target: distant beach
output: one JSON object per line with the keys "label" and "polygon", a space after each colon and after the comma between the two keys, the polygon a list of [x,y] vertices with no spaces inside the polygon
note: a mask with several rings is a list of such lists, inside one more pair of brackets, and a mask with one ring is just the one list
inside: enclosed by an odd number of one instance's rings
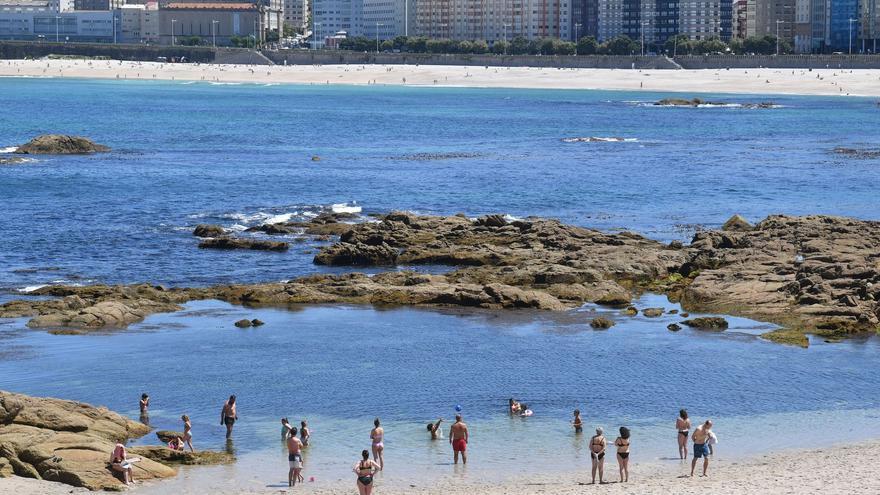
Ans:
{"label": "distant beach", "polygon": [[[605,467],[607,478],[613,482],[603,485],[589,485],[589,466],[570,474],[522,479],[515,478],[500,484],[489,484],[463,476],[456,476],[430,486],[419,486],[417,480],[407,488],[396,487],[391,490],[382,486],[381,479],[377,483],[377,493],[394,493],[408,495],[429,495],[438,494],[461,495],[476,493],[495,495],[514,493],[577,494],[592,493],[612,495],[632,493],[647,495],[662,495],[695,491],[733,495],[750,495],[758,493],[769,495],[798,494],[840,494],[880,492],[880,467],[864,460],[880,456],[880,441],[759,456],[741,462],[717,460],[711,464],[709,477],[685,478],[690,463],[669,462],[663,465],[637,464],[632,467],[631,481],[626,484],[617,483],[617,467],[614,459],[607,460]],[[0,480],[0,492],[22,495],[65,495],[71,493],[94,493],[61,484],[15,477]],[[354,489],[354,475],[349,483],[335,482],[331,485],[306,483],[291,491],[323,495],[352,493]],[[267,486],[250,490],[210,490],[217,495],[253,495],[288,491],[267,480]],[[133,493],[168,493],[169,481],[136,487]],[[191,484],[179,484],[173,491],[180,495],[195,495],[205,493],[204,487]],[[279,463],[279,480],[284,476],[283,463]]]}
{"label": "distant beach", "polygon": [[416,86],[539,89],[581,89],[659,92],[809,95],[880,96],[880,70],[802,69],[658,70],[568,69],[513,67],[507,68],[422,65],[332,65],[268,66],[201,64],[173,64],[153,62],[66,60],[0,60],[0,77],[47,77],[193,81],[218,84],[250,83],[259,84],[407,85]]}

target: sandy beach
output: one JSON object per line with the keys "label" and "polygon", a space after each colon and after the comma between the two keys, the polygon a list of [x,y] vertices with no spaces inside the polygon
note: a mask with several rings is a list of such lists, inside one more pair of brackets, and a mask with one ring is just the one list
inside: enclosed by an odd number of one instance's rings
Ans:
{"label": "sandy beach", "polygon": [[[868,461],[880,455],[880,440],[867,443],[766,455],[743,460],[726,460],[722,457],[712,462],[708,477],[687,478],[690,462],[667,461],[663,464],[633,464],[629,484],[618,483],[617,465],[613,458],[606,464],[607,478],[613,482],[601,485],[589,485],[589,472],[586,466],[582,472],[524,479],[514,479],[500,485],[453,477],[432,486],[418,486],[418,479],[409,486],[384,487],[379,479],[375,493],[392,493],[408,495],[429,495],[440,494],[463,495],[477,493],[496,495],[515,493],[536,494],[621,494],[664,495],[672,493],[701,493],[738,495],[755,494],[779,495],[786,494],[840,494],[880,492],[880,467]],[[0,480],[0,492],[24,495],[55,495],[89,492],[60,484],[14,477]],[[218,495],[242,495],[295,492],[271,483],[264,488],[245,491],[191,486],[174,488],[174,492],[183,495],[197,495],[208,492]],[[324,485],[308,483],[296,488],[297,492],[325,495],[354,493],[354,480],[349,484]],[[164,493],[162,482],[151,486],[135,486],[133,493]]]}
{"label": "sandy beach", "polygon": [[880,96],[880,70],[735,69],[727,70],[635,70],[472,67],[452,66],[378,65],[264,66],[200,64],[175,64],[147,62],[64,60],[2,60],[0,64],[0,77],[51,77],[144,80],[200,81],[217,84],[249,83],[260,84],[294,84],[393,85],[492,88],[594,89],[657,92],[870,96]]}

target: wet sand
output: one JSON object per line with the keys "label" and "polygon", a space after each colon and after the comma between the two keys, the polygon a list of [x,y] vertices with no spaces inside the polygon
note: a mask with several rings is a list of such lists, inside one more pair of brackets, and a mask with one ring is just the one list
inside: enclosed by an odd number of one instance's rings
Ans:
{"label": "wet sand", "polygon": [[[607,478],[612,482],[601,485],[590,485],[588,466],[580,471],[567,474],[523,479],[512,478],[504,483],[490,483],[467,477],[460,468],[457,474],[430,486],[420,486],[417,479],[408,485],[383,486],[382,479],[377,479],[375,494],[390,493],[409,495],[471,495],[475,493],[498,495],[514,493],[525,494],[624,494],[665,495],[671,493],[722,493],[732,495],[763,494],[771,495],[794,494],[819,494],[880,493],[880,465],[870,461],[880,455],[880,440],[871,442],[759,456],[743,460],[726,460],[719,452],[719,458],[712,461],[708,477],[688,477],[690,462],[668,461],[661,464],[632,464],[629,483],[619,483],[616,460],[611,456],[606,465]],[[13,493],[21,495],[56,495],[88,492],[59,484],[14,477],[0,480],[0,493]],[[289,492],[278,480],[270,480],[266,486],[245,490],[224,490],[191,485],[186,487],[175,486],[174,492],[180,495],[199,495],[208,492],[218,495],[244,495]],[[350,483],[319,484],[307,482],[296,488],[296,492],[326,495],[355,493],[353,474]],[[147,486],[137,485],[132,492],[146,494],[163,493],[163,483]],[[279,469],[284,471],[284,463],[279,461]]]}
{"label": "wet sand", "polygon": [[130,80],[155,80],[200,81],[217,84],[249,83],[264,84],[298,84],[389,85],[537,89],[584,89],[659,92],[761,94],[880,96],[880,70],[849,70],[829,69],[808,71],[803,69],[657,70],[577,69],[393,65],[336,65],[266,66],[70,60],[2,60],[0,64],[0,76],[90,78]]}

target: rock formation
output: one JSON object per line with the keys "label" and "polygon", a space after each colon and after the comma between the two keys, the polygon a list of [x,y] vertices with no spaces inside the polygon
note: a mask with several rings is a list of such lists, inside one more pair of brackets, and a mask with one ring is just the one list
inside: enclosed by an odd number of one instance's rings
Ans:
{"label": "rock formation", "polygon": [[[626,308],[634,296],[645,291],[665,294],[689,311],[738,315],[776,323],[797,333],[810,333],[833,339],[856,333],[876,331],[880,322],[880,223],[828,216],[771,216],[746,230],[740,221],[735,229],[698,231],[690,245],[665,245],[630,232],[610,233],[565,225],[557,221],[533,218],[510,222],[498,214],[471,220],[463,216],[444,217],[391,213],[379,221],[350,225],[337,243],[323,248],[314,258],[317,264],[344,266],[411,264],[444,264],[456,269],[443,275],[390,271],[369,276],[359,273],[309,275],[283,283],[168,289],[146,285],[129,286],[45,287],[32,293],[58,299],[15,301],[0,305],[0,317],[31,316],[33,326],[77,324],[87,320],[89,328],[108,323],[115,325],[156,311],[172,311],[188,300],[213,299],[249,306],[284,306],[301,303],[343,303],[389,305],[449,305],[488,308],[524,308],[559,310],[577,307],[586,302]],[[93,313],[108,314],[106,302],[118,302],[135,311],[97,318]]]}
{"label": "rock formation", "polygon": [[[0,476],[11,471],[18,476],[54,481],[95,490],[120,490],[124,486],[109,468],[109,459],[116,443],[143,436],[149,431],[148,427],[103,408],[65,400],[31,397],[0,390]],[[167,478],[175,475],[175,470],[145,457],[141,462],[135,464],[135,478],[141,480]]]}
{"label": "rock formation", "polygon": [[38,136],[27,143],[19,147],[15,152],[21,154],[89,154],[97,152],[105,152],[110,151],[109,147],[95,143],[88,139],[83,137],[63,135],[48,134]]}
{"label": "rock formation", "polygon": [[289,244],[285,242],[242,238],[226,237],[224,236],[205,239],[199,243],[198,247],[205,249],[220,249],[224,250],[237,249],[257,250],[268,251],[285,251],[289,249]]}

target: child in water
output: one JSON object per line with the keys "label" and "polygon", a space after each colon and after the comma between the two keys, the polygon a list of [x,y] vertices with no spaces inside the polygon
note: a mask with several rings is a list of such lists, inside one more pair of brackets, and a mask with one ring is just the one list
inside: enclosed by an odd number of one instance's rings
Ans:
{"label": "child in water", "polygon": [[533,411],[531,410],[527,404],[521,404],[521,411],[522,411],[520,415],[522,417],[528,417],[533,415]]}

